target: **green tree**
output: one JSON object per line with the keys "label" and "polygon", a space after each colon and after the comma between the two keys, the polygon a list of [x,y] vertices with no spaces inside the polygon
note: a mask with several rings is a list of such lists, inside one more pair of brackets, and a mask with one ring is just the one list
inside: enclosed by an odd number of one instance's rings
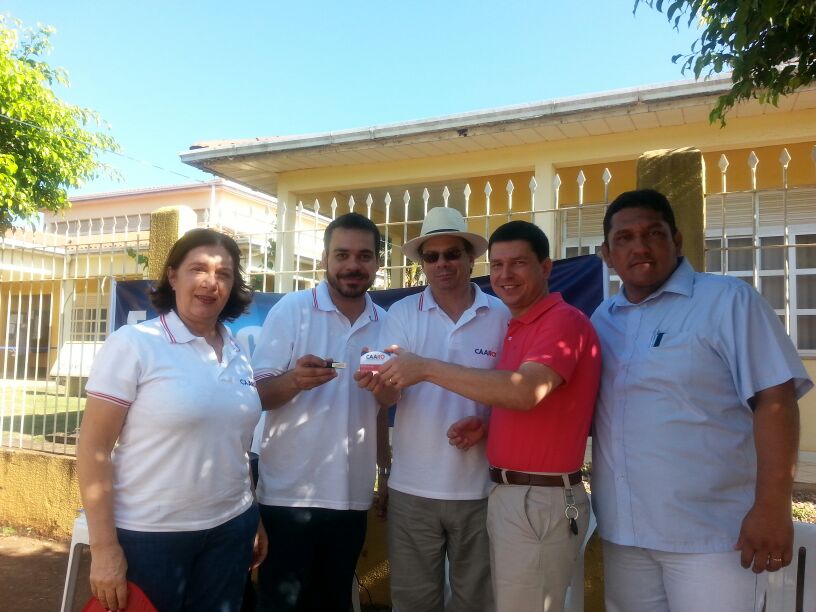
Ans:
{"label": "green tree", "polygon": [[779,95],[787,95],[816,80],[816,2],[812,0],[635,0],[635,12],[641,2],[664,13],[676,29],[683,20],[690,26],[698,21],[702,30],[700,39],[693,43],[689,54],[677,54],[671,59],[676,63],[682,60],[682,71],[692,70],[696,78],[731,70],[732,84],[730,91],[720,97],[710,115],[711,122],[719,121],[725,125],[725,115],[738,101],[756,98],[762,103],[778,104]]}
{"label": "green tree", "polygon": [[51,50],[50,38],[54,28],[40,26],[36,29],[22,28],[20,22],[0,15],[0,231],[8,228],[15,220],[29,218],[41,209],[57,211],[70,206],[66,189],[79,186],[105,168],[98,160],[96,154],[99,150],[117,151],[118,147],[112,138],[104,133],[86,129],[90,124],[103,125],[98,114],[89,109],[65,103],[56,96],[52,88],[56,85],[69,86],[65,70],[50,67],[43,59]]}

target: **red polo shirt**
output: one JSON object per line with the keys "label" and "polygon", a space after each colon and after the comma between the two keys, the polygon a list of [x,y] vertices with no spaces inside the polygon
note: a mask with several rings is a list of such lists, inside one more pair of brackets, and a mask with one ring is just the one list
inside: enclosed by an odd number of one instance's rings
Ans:
{"label": "red polo shirt", "polygon": [[487,455],[491,465],[510,470],[533,472],[573,472],[581,468],[599,384],[601,367],[600,343],[588,318],[581,311],[565,303],[560,293],[551,293],[540,300],[529,310],[509,323],[497,369],[515,371],[525,362],[540,363],[553,369],[565,380],[530,411],[522,411],[493,406],[487,444]]}

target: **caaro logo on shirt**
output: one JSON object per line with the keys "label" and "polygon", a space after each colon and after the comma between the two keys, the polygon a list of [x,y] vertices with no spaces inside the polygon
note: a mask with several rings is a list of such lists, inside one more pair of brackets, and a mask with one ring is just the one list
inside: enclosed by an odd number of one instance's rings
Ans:
{"label": "caaro logo on shirt", "polygon": [[255,381],[251,379],[240,379],[240,384],[246,386],[255,387]]}
{"label": "caaro logo on shirt", "polygon": [[483,348],[477,348],[474,350],[475,354],[487,356],[494,358],[497,356],[497,352],[489,349]]}

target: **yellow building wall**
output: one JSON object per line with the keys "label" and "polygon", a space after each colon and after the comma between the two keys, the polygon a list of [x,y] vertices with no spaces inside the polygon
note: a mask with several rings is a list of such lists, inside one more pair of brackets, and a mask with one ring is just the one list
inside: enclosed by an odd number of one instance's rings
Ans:
{"label": "yellow building wall", "polygon": [[74,457],[44,454],[17,449],[12,450],[2,449],[0,453],[0,520],[3,524],[18,527],[31,527],[40,534],[56,538],[70,538],[73,522],[81,505]]}
{"label": "yellow building wall", "polygon": [[[809,393],[799,401],[801,425],[800,442],[800,450],[808,452],[816,452],[816,390]],[[812,380],[816,381],[816,357],[803,358],[805,367]]]}
{"label": "yellow building wall", "polygon": [[[551,163],[558,169],[610,163],[635,159],[642,153],[650,150],[695,147],[705,152],[711,152],[780,146],[788,146],[792,156],[791,143],[802,143],[805,148],[816,141],[816,109],[731,118],[725,128],[709,124],[703,117],[696,123],[639,130],[635,132],[616,133],[484,150],[475,152],[436,156],[410,160],[310,169],[281,173],[278,184],[280,193],[303,195],[304,205],[312,200],[307,196],[317,193],[369,188],[397,184],[415,184],[498,174],[532,171],[538,164]],[[539,185],[539,189],[549,189],[550,186]]]}
{"label": "yellow building wall", "polygon": [[[207,185],[199,189],[139,194],[113,194],[109,197],[101,197],[91,200],[77,200],[73,202],[71,208],[56,214],[46,214],[45,222],[81,219],[95,219],[104,217],[134,215],[139,214],[148,215],[152,210],[169,205],[185,205],[195,209],[208,208],[211,200],[210,189]],[[145,217],[146,222],[150,219]]]}

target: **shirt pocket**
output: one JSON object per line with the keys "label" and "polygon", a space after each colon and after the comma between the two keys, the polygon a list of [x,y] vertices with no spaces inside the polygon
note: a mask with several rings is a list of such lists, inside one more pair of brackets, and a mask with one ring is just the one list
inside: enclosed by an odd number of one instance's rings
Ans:
{"label": "shirt pocket", "polygon": [[629,372],[642,384],[655,387],[668,392],[686,393],[691,382],[691,373],[692,361],[695,348],[698,343],[696,334],[690,331],[670,332],[661,332],[659,343],[656,347],[657,334],[651,338],[648,347],[643,348],[640,352],[633,369]]}

